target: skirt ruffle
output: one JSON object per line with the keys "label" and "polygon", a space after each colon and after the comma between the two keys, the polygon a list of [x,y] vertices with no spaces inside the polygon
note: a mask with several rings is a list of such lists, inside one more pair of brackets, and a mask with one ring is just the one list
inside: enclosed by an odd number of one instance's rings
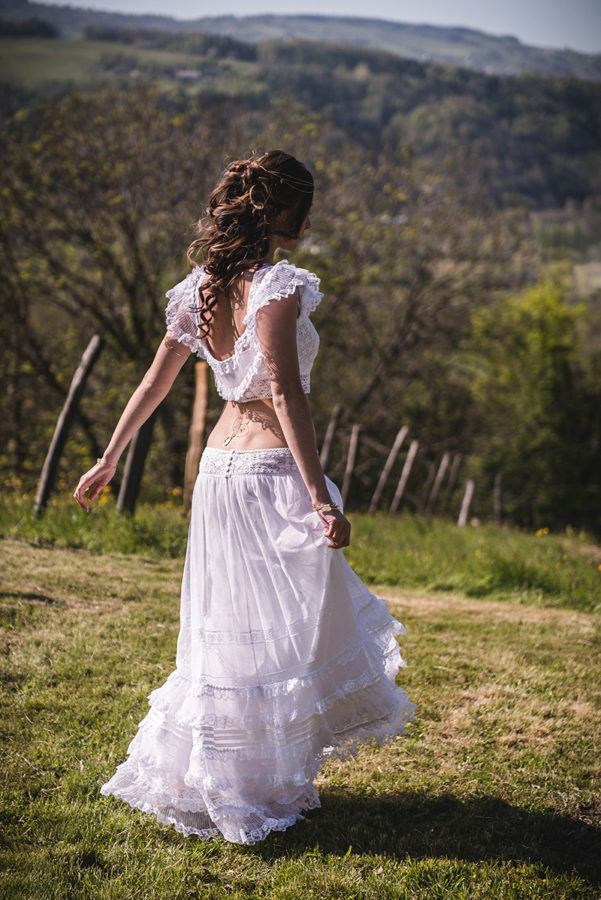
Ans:
{"label": "skirt ruffle", "polygon": [[[360,746],[374,740],[381,745],[403,733],[415,710],[405,691],[394,682],[404,664],[396,637],[406,630],[356,575],[340,550],[331,550],[289,449],[230,451],[206,448],[195,488],[182,586],[176,668],[148,697],[150,708],[128,748],[128,757],[100,790],[150,814],[183,834],[252,844],[303,819],[303,811],[321,806],[313,780],[326,759],[354,756]],[[330,495],[342,506],[339,488],[327,478]]]}

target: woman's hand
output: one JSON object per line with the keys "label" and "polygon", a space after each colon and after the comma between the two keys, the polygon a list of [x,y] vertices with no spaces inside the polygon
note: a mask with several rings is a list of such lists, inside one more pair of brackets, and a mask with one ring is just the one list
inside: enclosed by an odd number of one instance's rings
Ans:
{"label": "woman's hand", "polygon": [[325,524],[324,530],[324,534],[328,539],[328,546],[338,550],[349,545],[350,541],[351,524],[346,518],[340,510],[322,511],[318,509],[318,515]]}
{"label": "woman's hand", "polygon": [[[116,471],[116,465],[108,462],[96,462],[98,463],[82,476],[74,492],[73,497],[82,508],[88,513],[90,509],[89,502],[95,499],[105,486],[109,483]],[[85,494],[89,492],[86,500]]]}

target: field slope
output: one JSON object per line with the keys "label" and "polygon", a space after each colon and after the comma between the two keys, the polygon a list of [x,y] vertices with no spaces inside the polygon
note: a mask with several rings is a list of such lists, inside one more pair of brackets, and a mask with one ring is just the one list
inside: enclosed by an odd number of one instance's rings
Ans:
{"label": "field slope", "polygon": [[319,898],[598,898],[601,887],[601,799],[599,792],[601,673],[599,613],[523,604],[516,594],[501,601],[417,588],[374,587],[408,629],[402,645],[409,666],[399,678],[419,708],[409,736],[383,748],[365,747],[354,761],[328,764],[317,779],[323,806],[301,824],[254,847],[188,840],[146,815],[98,793],[100,785],[114,772],[147,709],[147,694],[164,681],[174,665],[182,560],[45,546],[30,540],[1,539],[3,580],[1,590],[3,707],[1,715],[4,762],[2,771],[0,896],[72,898]]}

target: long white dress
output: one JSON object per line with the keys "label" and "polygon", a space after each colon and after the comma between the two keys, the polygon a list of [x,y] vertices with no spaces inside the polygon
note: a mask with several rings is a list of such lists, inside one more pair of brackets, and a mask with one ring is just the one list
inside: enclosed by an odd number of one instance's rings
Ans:
{"label": "long white dress", "polygon": [[[252,844],[303,819],[302,812],[321,805],[313,780],[325,760],[355,754],[360,745],[376,739],[380,744],[403,733],[415,707],[395,681],[403,662],[396,637],[406,631],[388,612],[385,601],[373,595],[348,564],[342,551],[330,548],[290,449],[245,450],[204,448],[195,486],[181,593],[180,626],[174,672],[148,696],[150,708],[128,748],[128,757],[100,790],[151,814],[183,834]],[[317,348],[308,315],[321,298],[316,277],[285,262],[259,272],[248,300],[247,339],[238,342],[237,354],[258,348],[253,321],[259,307],[302,287],[298,354],[305,387]],[[250,351],[237,372],[213,359],[187,321],[188,312],[196,330],[193,297],[201,273],[196,270],[170,292],[167,319],[171,332],[212,363],[221,396],[238,386],[238,397],[264,391],[265,364],[250,362],[254,375],[247,379]],[[330,496],[343,507],[338,487],[327,477]]]}

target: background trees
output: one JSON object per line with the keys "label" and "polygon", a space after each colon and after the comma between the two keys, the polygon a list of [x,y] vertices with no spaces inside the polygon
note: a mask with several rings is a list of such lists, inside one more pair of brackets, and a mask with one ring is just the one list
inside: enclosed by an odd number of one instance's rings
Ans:
{"label": "background trees", "polygon": [[[599,411],[596,368],[601,340],[592,309],[574,309],[570,279],[545,283],[545,250],[529,211],[537,192],[508,206],[505,176],[490,180],[496,157],[487,151],[502,133],[481,126],[507,105],[507,84],[478,74],[448,71],[438,116],[420,64],[393,59],[350,77],[354,48],[339,50],[336,73],[341,91],[354,78],[362,104],[382,88],[381,124],[347,100],[339,110],[318,103],[310,85],[320,69],[320,49],[296,47],[296,54],[313,53],[306,102],[258,95],[256,100],[207,92],[191,95],[142,84],[22,98],[20,109],[7,108],[1,140],[4,166],[0,181],[4,215],[1,219],[2,378],[0,467],[33,485],[72,373],[91,334],[100,332],[107,343],[90,382],[75,432],[64,459],[64,477],[70,481],[103,449],[121,407],[148,364],[164,331],[164,292],[188,272],[185,252],[208,192],[227,161],[253,150],[280,145],[302,158],[315,173],[317,185],[311,239],[295,254],[295,261],[319,273],[326,299],[313,315],[323,344],[314,369],[312,403],[320,438],[335,404],[343,403],[342,427],[359,421],[380,447],[390,446],[400,425],[408,424],[434,459],[447,451],[463,454],[487,489],[479,513],[491,514],[492,479],[503,471],[504,515],[526,524],[553,519],[599,525],[597,470]],[[193,385],[193,367],[189,365],[160,411],[143,490],[148,499],[181,482]],[[398,67],[413,67],[393,104],[405,103],[407,118],[395,119],[383,80],[398,78]],[[284,66],[280,47],[262,48],[260,66]],[[583,92],[578,100],[557,140],[568,148]],[[471,78],[480,79],[479,100],[466,104],[460,98]],[[373,486],[382,458],[363,460],[365,479]],[[217,418],[222,404],[211,386],[208,426]],[[592,225],[570,252],[584,254],[595,229]],[[344,448],[339,445],[331,459],[331,470],[339,474]],[[422,132],[412,143],[402,133],[408,121]],[[594,177],[588,202],[591,222],[595,222]],[[371,492],[358,487],[353,502],[366,503]],[[426,104],[432,113],[428,132],[419,112]],[[527,110],[518,95],[511,104]]]}

